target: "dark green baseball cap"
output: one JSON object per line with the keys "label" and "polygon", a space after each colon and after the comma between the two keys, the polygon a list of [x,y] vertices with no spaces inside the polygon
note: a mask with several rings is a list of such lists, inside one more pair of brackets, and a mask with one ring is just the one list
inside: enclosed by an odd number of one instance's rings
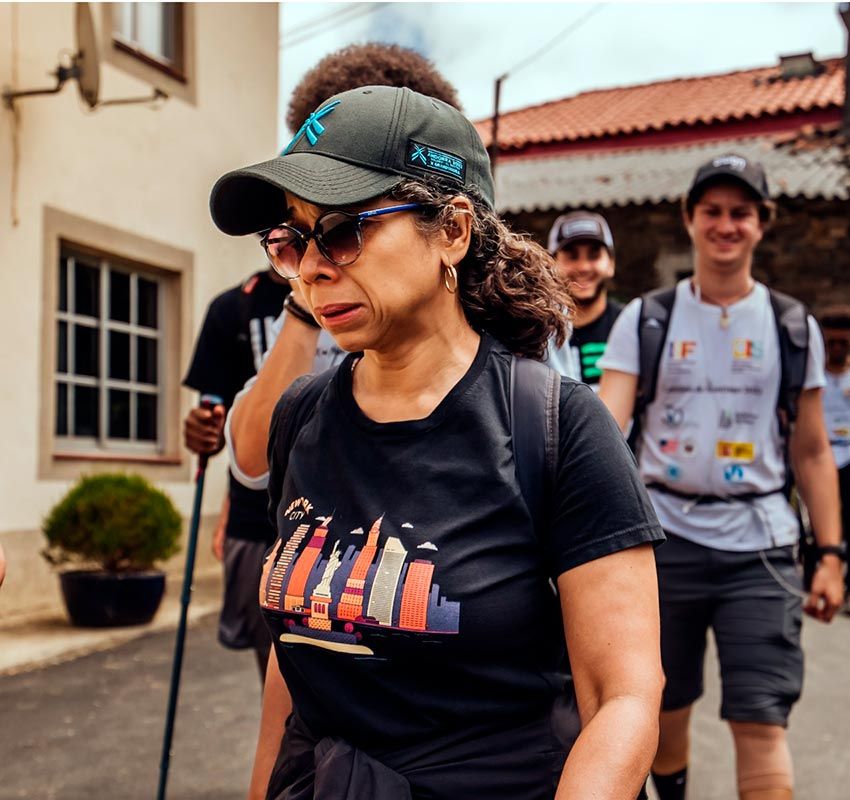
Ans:
{"label": "dark green baseball cap", "polygon": [[489,207],[494,207],[494,188],[488,155],[474,126],[455,108],[439,100],[402,87],[365,86],[332,96],[311,114],[281,154],[274,159],[227,173],[216,182],[211,194],[210,205],[213,222],[226,234],[243,235],[271,228],[282,222],[286,208],[283,190],[321,207],[352,206],[385,194],[404,179],[434,175],[461,189],[476,188]]}

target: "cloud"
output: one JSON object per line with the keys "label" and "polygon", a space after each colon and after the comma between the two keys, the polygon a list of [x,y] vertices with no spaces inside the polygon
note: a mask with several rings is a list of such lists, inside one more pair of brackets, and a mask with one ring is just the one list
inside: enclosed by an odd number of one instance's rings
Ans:
{"label": "cloud", "polygon": [[433,543],[429,542],[425,542],[425,543],[418,545],[417,549],[425,549],[434,551],[438,551],[438,549]]}
{"label": "cloud", "polygon": [[402,528],[413,529],[414,527],[412,523],[406,522],[401,525]]}
{"label": "cloud", "polygon": [[354,529],[349,533],[354,534],[364,534],[364,529],[361,527],[359,527]]}

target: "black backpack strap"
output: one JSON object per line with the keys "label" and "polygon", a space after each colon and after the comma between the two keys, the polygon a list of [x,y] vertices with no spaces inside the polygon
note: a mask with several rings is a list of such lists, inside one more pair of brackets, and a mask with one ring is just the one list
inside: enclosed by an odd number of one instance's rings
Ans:
{"label": "black backpack strap", "polygon": [[641,297],[641,305],[638,322],[639,374],[633,414],[633,423],[629,438],[629,444],[634,451],[637,443],[642,425],[642,419],[648,405],[655,399],[659,368],[676,294],[676,286],[652,290]]}
{"label": "black backpack strap", "polygon": [[797,417],[799,400],[804,385],[808,361],[809,339],[808,311],[803,302],[769,288],[769,295],[776,323],[779,341],[781,364],[780,390],[777,403],[781,430],[784,436],[788,434]]}
{"label": "black backpack strap", "polygon": [[546,504],[555,480],[559,447],[560,377],[558,373],[544,364],[530,359],[512,356],[510,373],[510,413],[512,442],[517,478],[522,495],[529,510],[538,536],[544,531]]}

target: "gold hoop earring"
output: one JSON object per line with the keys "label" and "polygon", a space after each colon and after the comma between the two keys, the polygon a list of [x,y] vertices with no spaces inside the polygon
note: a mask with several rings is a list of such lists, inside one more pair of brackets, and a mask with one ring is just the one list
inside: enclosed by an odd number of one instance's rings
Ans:
{"label": "gold hoop earring", "polygon": [[455,266],[450,263],[445,263],[444,284],[446,289],[452,294],[456,293],[458,286],[458,275]]}

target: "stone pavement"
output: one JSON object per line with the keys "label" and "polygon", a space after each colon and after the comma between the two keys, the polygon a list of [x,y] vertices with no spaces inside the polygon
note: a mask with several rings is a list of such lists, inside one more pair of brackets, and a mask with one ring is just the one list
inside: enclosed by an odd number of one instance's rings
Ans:
{"label": "stone pavement", "polygon": [[[174,639],[173,630],[148,633],[115,647],[55,665],[0,677],[0,800],[154,800]],[[227,651],[215,641],[216,618],[207,614],[189,629],[169,784],[169,800],[221,800],[244,797],[259,718],[259,681],[252,653]],[[827,627],[807,620],[803,633],[808,656],[804,697],[792,715],[790,736],[797,774],[796,800],[846,800],[850,795],[850,706],[850,619],[844,617]],[[733,800],[735,796],[732,746],[726,727],[717,719],[718,691],[715,656],[710,652],[706,670],[707,692],[696,711],[690,800]]]}

